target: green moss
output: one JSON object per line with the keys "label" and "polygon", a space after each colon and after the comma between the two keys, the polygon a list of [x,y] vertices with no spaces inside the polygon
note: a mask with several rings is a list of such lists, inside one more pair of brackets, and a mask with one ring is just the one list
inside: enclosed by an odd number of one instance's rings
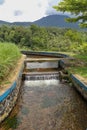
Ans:
{"label": "green moss", "polygon": [[12,117],[8,117],[5,122],[4,127],[5,125],[5,130],[10,130],[8,129],[12,128],[12,130],[16,129],[21,122],[22,121],[15,116]]}

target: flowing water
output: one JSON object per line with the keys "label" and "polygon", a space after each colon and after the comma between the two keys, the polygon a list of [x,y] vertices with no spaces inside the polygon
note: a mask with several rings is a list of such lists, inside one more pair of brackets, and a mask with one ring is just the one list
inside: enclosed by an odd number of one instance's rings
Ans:
{"label": "flowing water", "polygon": [[44,80],[55,79],[59,79],[59,75],[57,71],[57,74],[56,72],[52,72],[50,73],[45,73],[41,74],[43,73],[31,74],[27,74],[25,75],[25,79],[30,81],[31,80],[35,80],[33,81],[39,80],[43,80],[44,83]]}
{"label": "flowing water", "polygon": [[48,61],[40,62],[42,61],[38,62],[39,61],[35,62],[31,62],[27,63],[26,69],[27,68],[31,69],[40,68],[58,68],[58,62],[56,61],[52,61],[46,62]]}
{"label": "flowing water", "polygon": [[19,97],[16,105],[8,118],[1,124],[0,129],[1,130],[86,130],[87,128],[87,103],[75,89],[74,87],[69,84],[65,83],[61,83],[58,79],[58,74],[56,73],[55,75],[55,73],[50,76],[51,75],[43,75],[42,78],[43,79],[37,78],[41,76],[37,76],[32,78],[28,76],[28,79],[26,75],[26,77],[24,82],[21,88],[20,95]]}

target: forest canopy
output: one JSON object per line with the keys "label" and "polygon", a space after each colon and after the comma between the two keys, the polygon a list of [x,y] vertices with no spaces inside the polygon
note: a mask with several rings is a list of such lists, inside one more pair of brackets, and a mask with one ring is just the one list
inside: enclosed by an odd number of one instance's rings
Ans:
{"label": "forest canopy", "polygon": [[87,44],[87,32],[83,32],[75,30],[73,30],[69,28],[65,28],[47,27],[40,27],[36,25],[32,25],[28,27],[18,26],[8,26],[4,25],[0,27],[0,43],[1,41],[4,45],[4,42],[10,42],[15,44],[21,48],[27,48],[28,50],[41,51],[55,51],[70,52],[68,51],[79,53],[84,53],[86,52]]}

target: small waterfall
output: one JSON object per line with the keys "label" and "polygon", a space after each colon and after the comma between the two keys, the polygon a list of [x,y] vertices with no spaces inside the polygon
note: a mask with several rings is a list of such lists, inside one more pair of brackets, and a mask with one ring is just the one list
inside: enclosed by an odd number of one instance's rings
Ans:
{"label": "small waterfall", "polygon": [[31,88],[34,87],[39,87],[44,89],[44,88],[48,87],[48,89],[50,85],[50,87],[53,86],[51,87],[56,86],[58,86],[59,82],[59,80],[55,79],[51,79],[47,80],[26,80],[24,81],[24,85]]}
{"label": "small waterfall", "polygon": [[39,81],[37,82],[41,81],[43,82],[44,81],[45,83],[45,80],[57,80],[57,82],[59,78],[58,67],[58,63],[57,59],[48,59],[50,58],[46,59],[48,58],[41,59],[37,58],[38,59],[33,59],[36,61],[33,61],[29,59],[29,61],[26,60],[25,64],[25,68],[23,76],[23,80],[28,81],[34,81],[32,82]]}
{"label": "small waterfall", "polygon": [[58,80],[59,78],[59,74],[58,73],[54,73],[52,74],[35,74],[29,75],[25,75],[25,80],[50,80],[54,79]]}

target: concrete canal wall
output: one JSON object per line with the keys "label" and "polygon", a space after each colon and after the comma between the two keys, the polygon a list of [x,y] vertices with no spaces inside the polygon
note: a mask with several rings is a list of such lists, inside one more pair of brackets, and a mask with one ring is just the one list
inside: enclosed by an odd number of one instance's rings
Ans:
{"label": "concrete canal wall", "polygon": [[[24,60],[22,60],[22,61],[19,66],[19,69],[16,75],[16,77],[14,81],[12,81],[11,85],[7,87],[7,88],[3,90],[3,92],[0,91],[0,122],[2,122],[9,114],[15,105],[17,100],[20,89],[22,77],[22,74],[24,66]],[[25,59],[25,55],[24,58],[23,59]]]}
{"label": "concrete canal wall", "polygon": [[[71,74],[70,76],[69,74],[69,77],[71,81],[75,87],[81,94],[86,100],[87,98],[87,85],[83,83],[80,79],[78,79],[75,75]],[[23,54],[28,55],[37,55],[50,56],[58,57],[63,58],[70,58],[68,55],[59,53],[51,52],[34,52],[28,51],[30,52],[22,51]],[[58,62],[58,66],[62,68],[62,69],[66,68],[66,64],[63,60],[59,60]]]}
{"label": "concrete canal wall", "polygon": [[[69,78],[73,84],[74,86],[80,93],[84,98],[85,99],[87,100],[87,85],[84,83],[82,83],[84,82],[79,79],[78,78],[78,77],[73,74],[69,74]],[[66,68],[66,65],[64,61],[60,60],[59,62],[59,66],[63,69]]]}
{"label": "concrete canal wall", "polygon": [[60,53],[54,52],[38,52],[26,51],[21,51],[23,54],[28,55],[33,55],[37,56],[35,55],[46,56],[52,56],[61,58],[65,58],[69,56],[68,55]]}
{"label": "concrete canal wall", "polygon": [[[0,122],[2,122],[9,114],[12,110],[15,105],[18,98],[18,95],[20,90],[22,78],[22,75],[24,67],[24,59],[23,61],[20,65],[20,67],[18,71],[15,79],[11,84],[12,85],[10,85],[5,89],[1,88],[3,89],[3,91],[2,93],[0,89]],[[57,56],[62,57],[66,57],[66,55],[62,54],[53,53],[43,52],[30,52],[22,51],[22,54],[29,55],[40,55],[49,56],[53,56],[57,57],[55,56],[59,57]],[[24,58],[25,60],[25,55]]]}
{"label": "concrete canal wall", "polygon": [[[7,89],[1,94],[0,92],[0,122],[2,122],[9,114],[12,110],[16,103],[20,89],[22,78],[22,74],[24,67],[24,62],[25,56],[23,60],[24,61],[22,61],[19,69],[17,73],[17,75],[15,79],[12,83],[8,88],[9,89]],[[69,78],[70,78],[75,87],[82,95],[86,100],[87,98],[87,85],[86,85],[80,81],[77,77],[74,76],[76,75],[71,74]],[[30,52],[22,51],[23,54],[28,55],[38,55],[51,56],[60,57],[67,58],[68,56],[63,54],[57,53],[41,52]],[[66,66],[64,62],[65,61],[59,60],[61,61],[57,61],[59,62],[59,66],[63,68],[67,67]]]}
{"label": "concrete canal wall", "polygon": [[70,78],[76,89],[80,92],[83,97],[87,100],[87,85],[85,84],[76,77],[76,76],[72,74],[71,73]]}

